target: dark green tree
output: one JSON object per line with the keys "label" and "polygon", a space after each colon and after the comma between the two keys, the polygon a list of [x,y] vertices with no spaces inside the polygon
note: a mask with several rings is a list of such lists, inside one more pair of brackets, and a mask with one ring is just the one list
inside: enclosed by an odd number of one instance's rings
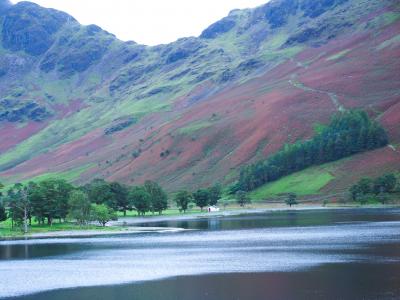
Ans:
{"label": "dark green tree", "polygon": [[194,201],[197,206],[201,208],[201,212],[203,209],[203,208],[209,204],[209,199],[210,195],[208,190],[206,189],[200,189],[193,193],[193,195]]}
{"label": "dark green tree", "polygon": [[105,204],[115,210],[118,210],[118,206],[116,197],[114,193],[112,191],[111,187],[109,183],[102,179],[94,179],[88,184],[84,186],[84,189],[87,193],[91,202],[97,204]]}
{"label": "dark green tree", "polygon": [[45,220],[48,215],[47,202],[44,197],[46,196],[42,192],[43,190],[39,188],[39,184],[33,183],[32,187],[33,187],[29,195],[30,200],[32,207],[32,215],[35,217],[39,224],[44,224]]}
{"label": "dark green tree", "polygon": [[24,185],[20,183],[16,183],[13,187],[8,190],[6,201],[9,208],[12,221],[12,228],[16,224],[23,224],[23,230],[25,234],[28,232],[28,221],[30,224],[31,212],[31,203],[29,197],[30,192],[33,188],[33,184],[31,183]]}
{"label": "dark green tree", "polygon": [[372,179],[368,178],[362,178],[362,180],[361,178],[357,184],[359,189],[361,195],[366,195],[372,192],[372,183],[373,183]]}
{"label": "dark green tree", "polygon": [[151,210],[151,197],[150,195],[143,186],[137,186],[132,188],[131,188],[130,192],[129,190],[128,198],[130,202],[130,205],[134,207],[140,216],[141,215],[145,215],[146,213],[147,212]]}
{"label": "dark green tree", "polygon": [[69,196],[72,190],[73,190],[73,186],[66,181],[62,179],[54,179],[52,178],[41,182],[36,186],[32,195],[33,200],[33,210],[35,214],[39,211],[41,213],[37,215],[37,219],[46,218],[48,225],[52,225],[54,219],[58,219],[60,220],[65,219],[68,214],[68,202]]}
{"label": "dark green tree", "polygon": [[385,204],[387,200],[387,194],[385,194],[385,191],[384,193],[383,188],[377,195],[377,197],[378,201],[382,203],[383,204]]}
{"label": "dark green tree", "polygon": [[3,222],[7,220],[8,218],[8,216],[4,205],[1,201],[0,203],[0,222]]}
{"label": "dark green tree", "polygon": [[69,217],[76,220],[79,225],[86,225],[91,219],[91,203],[86,193],[82,191],[78,190],[75,190],[70,193],[68,201],[69,207]]}
{"label": "dark green tree", "polygon": [[222,192],[222,188],[220,184],[217,184],[208,189],[209,191],[209,204],[212,205],[217,205],[218,202],[221,198]]}
{"label": "dark green tree", "polygon": [[350,192],[351,198],[353,201],[357,201],[361,195],[362,194],[360,189],[358,185],[359,184],[354,184],[356,185],[351,186],[349,190]]}
{"label": "dark green tree", "polygon": [[386,174],[382,176],[375,179],[373,183],[373,191],[375,194],[384,193],[389,193],[394,191],[397,183],[397,179],[394,174]]}
{"label": "dark green tree", "polygon": [[242,191],[240,190],[236,192],[236,199],[238,204],[242,207],[243,207],[247,204],[251,203],[251,199],[249,198],[247,193],[244,191]]}
{"label": "dark green tree", "polygon": [[130,206],[130,203],[128,199],[128,188],[126,185],[118,183],[119,182],[114,182],[110,183],[110,189],[116,204],[117,208],[117,210],[123,212],[124,216],[126,216],[126,211],[128,210],[132,210],[132,206]]}
{"label": "dark green tree", "polygon": [[175,201],[178,207],[180,212],[182,211],[185,213],[188,207],[189,203],[193,201],[193,198],[191,193],[187,191],[179,191],[175,196]]}
{"label": "dark green tree", "polygon": [[[0,193],[0,222],[6,221],[8,218],[8,217],[4,203],[2,197],[3,199],[3,196],[1,192]],[[4,187],[2,183],[0,181],[0,190]]]}
{"label": "dark green tree", "polygon": [[286,200],[285,199],[286,204],[290,206],[291,207],[292,205],[296,205],[298,204],[297,199],[297,195],[294,193],[288,193]]}
{"label": "dark green tree", "polygon": [[152,212],[157,212],[162,215],[162,211],[167,209],[168,205],[168,199],[167,195],[161,187],[156,182],[152,181],[147,181],[144,183],[144,187],[147,192],[150,196],[151,202],[151,208]]}

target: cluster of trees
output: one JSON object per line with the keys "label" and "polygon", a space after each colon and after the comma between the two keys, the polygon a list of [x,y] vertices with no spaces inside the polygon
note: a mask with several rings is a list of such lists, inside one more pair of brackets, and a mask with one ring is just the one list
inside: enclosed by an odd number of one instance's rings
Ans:
{"label": "cluster of trees", "polygon": [[334,115],[329,125],[310,140],[300,142],[290,145],[286,145],[284,149],[269,157],[267,160],[258,162],[242,169],[238,183],[232,189],[232,193],[239,190],[250,191],[268,182],[273,181],[297,171],[302,170],[313,165],[317,165],[336,160],[361,152],[378,148],[387,145],[388,139],[386,132],[376,121],[371,120],[364,111],[354,110],[349,110]]}
{"label": "cluster of trees", "polygon": [[[96,179],[82,187],[76,187],[62,179],[48,179],[38,183],[30,182],[26,184],[16,184],[10,188],[4,196],[0,196],[0,222],[11,219],[13,227],[23,225],[25,233],[34,218],[40,224],[46,224],[51,225],[56,218],[60,223],[68,219],[74,219],[79,225],[85,225],[93,221],[97,221],[104,226],[109,221],[117,218],[117,211],[123,212],[125,216],[127,211],[136,210],[139,215],[144,215],[148,212],[161,213],[168,208],[168,198],[166,192],[156,182],[146,181],[143,185],[130,187],[117,182],[107,182],[102,179]],[[206,189],[200,189],[193,193],[186,191],[180,191],[175,196],[175,200],[180,211],[186,212],[190,203],[194,203],[202,209],[209,205],[216,205],[221,197],[222,190],[220,184]]]}
{"label": "cluster of trees", "polygon": [[160,213],[167,208],[167,195],[157,183],[147,180],[143,186],[130,187],[116,182],[107,182],[101,179],[96,179],[89,183],[80,187],[76,187],[62,179],[48,179],[38,183],[32,182],[25,184],[18,183],[11,187],[4,195],[0,195],[0,222],[11,218],[12,227],[23,225],[24,231],[27,232],[28,226],[31,225],[33,217],[40,224],[46,223],[51,226],[55,218],[62,222],[69,218],[76,220],[78,224],[83,225],[87,224],[92,221],[97,221],[104,226],[109,221],[117,218],[117,211],[122,211],[125,216],[127,210],[137,210],[139,214],[144,214],[148,211],[156,212]]}
{"label": "cluster of trees", "polygon": [[382,176],[374,179],[368,178],[363,178],[358,181],[355,185],[351,186],[349,190],[353,201],[359,201],[362,203],[366,201],[368,197],[373,196],[377,197],[378,200],[383,204],[386,202],[388,194],[396,191],[397,183],[397,177],[393,174],[386,174]]}
{"label": "cluster of trees", "polygon": [[166,210],[168,206],[168,199],[167,195],[163,189],[155,182],[151,181],[147,181],[141,186],[136,186],[130,189],[127,197],[128,209],[134,208],[140,215],[144,215],[148,212],[157,212],[161,214],[163,210]]}
{"label": "cluster of trees", "polygon": [[77,188],[66,181],[62,179],[48,179],[38,183],[32,182],[25,184],[18,183],[11,187],[0,199],[0,221],[4,221],[10,218],[12,227],[22,225],[26,233],[28,229],[28,225],[31,225],[33,217],[40,225],[46,223],[51,226],[54,220],[58,219],[60,223],[69,217],[75,219],[81,224],[85,224],[91,221],[97,221],[104,226],[109,221],[117,218],[115,210],[104,202],[99,202],[97,198],[90,198],[83,188]]}
{"label": "cluster of trees", "polygon": [[190,203],[195,203],[201,210],[205,207],[209,205],[216,205],[221,198],[222,190],[221,186],[218,184],[206,189],[199,189],[193,193],[191,193],[185,190],[179,191],[175,196],[175,201],[179,210],[185,212],[188,208]]}

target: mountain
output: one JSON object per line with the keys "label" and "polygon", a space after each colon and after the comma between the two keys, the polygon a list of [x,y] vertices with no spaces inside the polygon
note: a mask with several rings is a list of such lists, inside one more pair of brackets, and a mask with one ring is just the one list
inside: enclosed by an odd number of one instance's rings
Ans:
{"label": "mountain", "polygon": [[236,180],[241,166],[267,157],[285,144],[309,138],[338,111],[353,108],[363,108],[387,129],[391,143],[389,147],[354,156],[330,166],[331,179],[321,190],[331,191],[343,188],[361,177],[400,169],[400,71],[400,5],[397,0],[276,0],[253,9],[233,10],[228,16],[206,28],[199,37],[182,38],[173,43],[151,47],[131,42],[123,42],[96,25],[82,26],[71,15],[28,2],[11,5],[8,1],[0,0],[0,180],[7,183],[56,175],[81,184],[98,177],[134,184],[150,179],[156,180],[171,192],[181,188],[195,188],[219,182],[226,184]]}

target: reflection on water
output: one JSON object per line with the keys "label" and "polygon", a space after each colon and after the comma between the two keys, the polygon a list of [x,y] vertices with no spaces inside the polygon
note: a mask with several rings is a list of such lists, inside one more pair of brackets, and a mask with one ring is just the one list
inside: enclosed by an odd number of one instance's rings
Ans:
{"label": "reflection on water", "polygon": [[400,209],[355,209],[331,210],[328,209],[324,210],[305,210],[299,211],[293,210],[279,211],[275,211],[259,214],[205,218],[196,218],[190,221],[186,220],[151,222],[138,225],[147,227],[176,227],[189,229],[218,230],[246,229],[251,228],[274,227],[290,227],[303,226],[324,225],[345,223],[366,222],[389,221],[394,221],[399,220]]}
{"label": "reflection on water", "polygon": [[[285,299],[296,297],[305,299],[327,297],[351,299],[400,298],[400,210],[387,210],[373,209],[369,210],[338,210],[281,212],[251,215],[209,218],[170,222],[158,222],[155,226],[166,226],[181,227],[199,230],[176,233],[133,234],[128,236],[121,236],[78,239],[59,239],[0,242],[0,297],[50,291],[41,294],[25,296],[29,299],[203,299],[264,299],[268,298]],[[83,286],[111,285],[95,288]],[[52,291],[61,288],[73,288],[68,290]]]}

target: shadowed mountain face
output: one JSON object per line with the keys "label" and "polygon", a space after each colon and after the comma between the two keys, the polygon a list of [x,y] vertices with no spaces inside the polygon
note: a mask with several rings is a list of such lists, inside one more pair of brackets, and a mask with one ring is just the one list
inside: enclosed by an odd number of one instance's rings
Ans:
{"label": "shadowed mountain face", "polygon": [[[400,168],[400,158],[396,146],[400,141],[400,5],[394,0],[275,0],[254,9],[231,11],[228,16],[205,29],[199,37],[182,38],[171,44],[150,47],[131,42],[122,42],[96,25],[82,26],[68,14],[27,2],[11,5],[8,1],[0,0],[0,181],[11,182],[55,175],[80,183],[99,177],[134,184],[150,179],[157,180],[170,191],[184,187],[194,188],[219,182],[228,183],[236,179],[241,165],[263,158],[278,150],[285,144],[308,138],[339,109],[364,108],[388,130],[392,147],[353,157],[345,164],[339,163],[333,174],[336,178],[324,189],[331,190],[343,188],[361,176],[378,174]],[[353,173],[346,172],[346,166],[352,164]]]}

